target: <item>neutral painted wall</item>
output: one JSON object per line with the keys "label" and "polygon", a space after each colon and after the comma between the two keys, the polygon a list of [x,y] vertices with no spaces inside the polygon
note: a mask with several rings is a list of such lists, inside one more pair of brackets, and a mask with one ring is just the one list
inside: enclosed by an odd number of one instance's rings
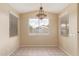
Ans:
{"label": "neutral painted wall", "polygon": [[17,49],[18,49],[19,45],[19,37],[17,36],[13,37],[9,37],[9,12],[11,11],[15,13],[17,15],[18,15],[15,10],[8,5],[9,4],[5,4],[1,3],[3,4],[0,3],[0,55],[9,55]]}
{"label": "neutral painted wall", "polygon": [[[69,13],[69,36],[67,37],[62,36],[60,33],[60,24],[59,27],[59,47],[69,55],[77,55],[77,51],[78,53],[77,48],[78,50],[77,43],[77,4],[71,4],[67,7],[60,13],[59,18],[63,15],[67,13],[68,15]],[[60,23],[60,18],[59,20],[59,25]]]}
{"label": "neutral painted wall", "polygon": [[49,27],[50,31],[49,29],[50,34],[48,35],[29,35],[29,34],[28,30],[29,32],[28,22],[29,18],[35,17],[37,13],[35,10],[34,12],[30,12],[21,14],[20,17],[20,24],[21,28],[20,26],[21,32],[20,36],[21,38],[20,42],[21,46],[57,46],[58,40],[58,35],[57,34],[58,30],[57,32],[58,28],[58,15],[57,14],[47,13],[47,14],[49,18],[50,26]]}
{"label": "neutral painted wall", "polygon": [[78,42],[77,40],[78,46],[78,57],[79,55],[79,3],[78,6],[78,11],[77,9],[78,13],[77,16],[78,14],[77,19],[77,36]]}

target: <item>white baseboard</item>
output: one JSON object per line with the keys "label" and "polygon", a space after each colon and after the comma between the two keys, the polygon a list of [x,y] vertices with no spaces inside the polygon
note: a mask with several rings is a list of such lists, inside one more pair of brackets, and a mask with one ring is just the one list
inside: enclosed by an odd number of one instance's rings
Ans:
{"label": "white baseboard", "polygon": [[61,47],[58,48],[60,49],[69,56],[73,56],[71,54]]}
{"label": "white baseboard", "polygon": [[23,45],[20,47],[57,47],[57,45]]}

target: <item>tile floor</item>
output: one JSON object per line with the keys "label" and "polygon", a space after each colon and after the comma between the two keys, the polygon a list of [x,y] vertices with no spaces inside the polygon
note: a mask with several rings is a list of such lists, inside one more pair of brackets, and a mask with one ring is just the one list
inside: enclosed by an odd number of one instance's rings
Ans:
{"label": "tile floor", "polygon": [[19,49],[10,56],[67,56],[65,53],[58,48],[56,47],[44,47],[46,48],[38,47],[23,47],[25,48],[21,48]]}

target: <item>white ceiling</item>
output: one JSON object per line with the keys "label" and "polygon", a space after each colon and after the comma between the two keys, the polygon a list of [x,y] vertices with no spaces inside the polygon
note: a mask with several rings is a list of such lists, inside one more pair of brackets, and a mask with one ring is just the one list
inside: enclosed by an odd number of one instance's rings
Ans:
{"label": "white ceiling", "polygon": [[[23,13],[33,11],[39,10],[40,4],[41,3],[10,3],[10,5],[20,13]],[[70,4],[67,3],[43,3],[42,5],[45,11],[56,13],[58,13],[62,11],[62,10]]]}

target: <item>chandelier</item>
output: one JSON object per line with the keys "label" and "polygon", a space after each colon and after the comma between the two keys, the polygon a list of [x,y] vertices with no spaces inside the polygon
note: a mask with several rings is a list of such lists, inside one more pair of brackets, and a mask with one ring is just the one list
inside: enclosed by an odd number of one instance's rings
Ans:
{"label": "chandelier", "polygon": [[43,11],[42,3],[40,7],[40,8],[37,15],[35,15],[39,18],[37,19],[41,19],[41,20],[45,18],[47,15],[46,16],[44,9]]}

